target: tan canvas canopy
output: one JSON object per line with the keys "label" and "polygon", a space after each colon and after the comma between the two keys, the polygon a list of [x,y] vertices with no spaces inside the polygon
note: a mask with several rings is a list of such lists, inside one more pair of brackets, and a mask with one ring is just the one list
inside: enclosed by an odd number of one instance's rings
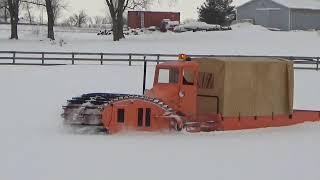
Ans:
{"label": "tan canvas canopy", "polygon": [[237,57],[225,57],[221,58],[201,59],[193,59],[192,61],[198,62],[200,67],[199,79],[198,108],[199,113],[213,113],[220,112],[224,117],[235,116],[260,116],[281,115],[287,115],[292,113],[293,109],[293,103],[294,75],[293,63],[285,59],[267,58]]}

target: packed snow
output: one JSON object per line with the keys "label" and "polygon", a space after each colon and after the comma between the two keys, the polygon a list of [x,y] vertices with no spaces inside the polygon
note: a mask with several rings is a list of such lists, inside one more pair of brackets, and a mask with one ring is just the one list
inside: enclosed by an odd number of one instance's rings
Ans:
{"label": "packed snow", "polygon": [[[0,109],[1,114],[0,139],[0,179],[9,180],[31,179],[36,180],[66,180],[143,179],[182,179],[186,180],[205,179],[282,180],[286,179],[295,180],[319,180],[320,145],[317,141],[320,137],[320,123],[308,123],[291,127],[250,130],[231,132],[219,132],[192,134],[186,133],[161,134],[153,133],[138,133],[114,135],[110,136],[93,134],[74,134],[62,127],[61,108],[70,97],[92,92],[109,92],[141,94],[143,67],[137,63],[130,67],[122,64],[111,64],[102,66],[98,65],[50,66],[0,66],[1,98]],[[109,37],[102,37],[87,33],[58,33],[58,39],[63,38],[68,44],[60,46],[26,31],[21,32],[21,40],[8,40],[8,32],[0,29],[0,50],[60,51],[113,52],[139,52],[178,53],[182,52],[202,54],[269,54],[302,55],[313,56],[320,55],[317,45],[320,35],[315,32],[272,32],[246,25],[247,31],[242,27],[226,32],[212,32],[152,34],[139,36],[133,36],[117,43],[110,41]],[[295,108],[301,109],[320,110],[319,84],[320,72],[315,71],[295,70]],[[147,85],[149,89],[152,85],[154,66],[148,66]]]}
{"label": "packed snow", "polygon": [[[191,134],[186,133],[165,135],[151,133],[127,134],[107,136],[103,135],[82,135],[70,133],[63,128],[60,116],[62,106],[67,98],[89,92],[112,92],[141,94],[142,66],[107,65],[101,66],[75,65],[77,66],[54,66],[50,67],[22,66],[0,66],[1,99],[0,154],[0,179],[11,180],[30,179],[34,180],[51,179],[67,180],[74,179],[80,180],[95,179],[162,179],[237,179],[256,180],[285,179],[298,180],[303,179],[318,180],[320,176],[318,172],[320,159],[317,155],[320,149],[318,141],[320,137],[320,123],[313,123],[284,128],[230,132]],[[313,71],[296,71],[296,98],[295,106],[301,108],[320,109],[318,93],[320,89],[319,83],[315,83],[320,76],[319,72]],[[148,68],[148,88],[152,83],[153,66]]]}
{"label": "packed snow", "polygon": [[176,26],[174,29],[174,31],[178,31],[183,32],[189,30],[216,30],[220,29],[220,25],[216,25],[208,24],[204,22],[190,22],[188,23]]}
{"label": "packed snow", "polygon": [[[56,32],[56,42],[51,42],[45,38],[46,32],[45,26],[40,32],[40,35],[36,35],[33,31],[20,31],[20,40],[16,41],[9,40],[9,33],[7,25],[0,25],[0,50],[37,51],[51,51],[84,52],[93,52],[136,53],[149,53],[164,54],[162,53],[176,54],[183,53],[192,54],[247,55],[302,56],[320,56],[319,46],[320,38],[320,32],[314,31],[297,31],[287,32],[269,31],[262,27],[248,24],[237,24],[232,26],[233,31],[204,32],[166,33],[155,32],[136,36],[127,36],[126,39],[119,42],[112,42],[112,36],[99,36],[95,33]],[[62,47],[58,42],[62,40],[66,43]]]}

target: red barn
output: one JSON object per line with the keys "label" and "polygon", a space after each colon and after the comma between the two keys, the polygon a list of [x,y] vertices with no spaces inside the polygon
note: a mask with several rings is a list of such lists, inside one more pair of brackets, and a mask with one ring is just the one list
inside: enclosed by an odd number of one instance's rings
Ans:
{"label": "red barn", "polygon": [[128,11],[128,27],[133,28],[146,28],[152,26],[160,27],[162,19],[169,19],[172,21],[179,21],[180,23],[180,12],[165,12],[145,11]]}

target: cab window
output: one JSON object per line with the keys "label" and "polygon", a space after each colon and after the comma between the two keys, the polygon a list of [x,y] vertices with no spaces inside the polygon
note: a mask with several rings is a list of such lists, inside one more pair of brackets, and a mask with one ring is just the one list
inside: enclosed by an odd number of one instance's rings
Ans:
{"label": "cab window", "polygon": [[176,69],[159,69],[158,83],[167,84],[177,84],[179,80],[179,71]]}
{"label": "cab window", "polygon": [[194,72],[192,70],[184,69],[183,72],[183,85],[194,85]]}

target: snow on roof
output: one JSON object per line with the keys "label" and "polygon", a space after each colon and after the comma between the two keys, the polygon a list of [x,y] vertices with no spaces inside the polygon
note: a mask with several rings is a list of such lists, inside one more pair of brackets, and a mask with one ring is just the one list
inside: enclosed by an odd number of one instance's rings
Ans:
{"label": "snow on roof", "polygon": [[237,7],[240,6],[241,6],[249,2],[254,1],[252,0],[234,0],[232,3],[232,5]]}
{"label": "snow on roof", "polygon": [[[305,9],[320,10],[320,0],[270,0],[274,2],[282,5],[292,9]],[[255,1],[253,0],[237,0],[240,2],[236,3],[239,5],[237,6],[241,6],[250,2]]]}
{"label": "snow on roof", "polygon": [[300,9],[316,9],[320,10],[320,0],[271,0],[273,1],[280,4],[285,6],[289,8]]}

